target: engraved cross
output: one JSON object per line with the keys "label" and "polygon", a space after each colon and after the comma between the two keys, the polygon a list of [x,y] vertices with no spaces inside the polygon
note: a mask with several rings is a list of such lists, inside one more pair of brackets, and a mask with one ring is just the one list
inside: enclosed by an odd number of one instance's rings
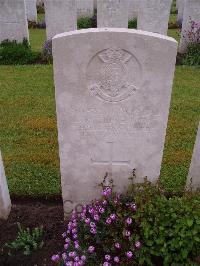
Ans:
{"label": "engraved cross", "polygon": [[130,165],[130,160],[113,160],[113,154],[114,142],[108,142],[109,148],[109,160],[93,160],[92,158],[92,163],[96,165],[104,165],[108,166],[108,173],[109,177],[113,178],[112,177],[113,171],[113,166],[116,165],[120,165],[118,166],[122,165],[126,166]]}

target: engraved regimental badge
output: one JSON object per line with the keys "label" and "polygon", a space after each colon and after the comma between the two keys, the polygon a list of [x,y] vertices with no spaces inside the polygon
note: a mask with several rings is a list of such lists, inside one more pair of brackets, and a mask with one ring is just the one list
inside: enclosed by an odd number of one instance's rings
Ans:
{"label": "engraved regimental badge", "polygon": [[131,61],[129,66],[128,63],[132,60],[133,62],[133,55],[126,51],[119,48],[110,48],[105,50],[104,50],[96,55],[100,61],[98,72],[98,76],[97,80],[94,80],[92,84],[90,82],[89,88],[94,95],[101,99],[105,101],[112,102],[117,102],[122,101],[126,99],[132,95],[138,88],[133,84],[133,77],[129,70],[131,66]]}

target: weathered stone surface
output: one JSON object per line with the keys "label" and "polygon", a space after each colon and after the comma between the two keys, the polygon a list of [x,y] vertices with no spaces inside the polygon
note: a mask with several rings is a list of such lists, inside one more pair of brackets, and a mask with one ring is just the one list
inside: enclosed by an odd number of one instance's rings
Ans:
{"label": "weathered stone surface", "polygon": [[28,26],[27,19],[25,11],[25,4],[24,0],[19,0],[15,1],[11,0],[0,0],[0,42],[1,42],[6,39],[13,40],[15,40],[19,42],[23,41],[24,38],[29,39],[28,32]]}
{"label": "weathered stone surface", "polygon": [[97,9],[97,0],[94,0],[94,9]]}
{"label": "weathered stone surface", "polygon": [[179,52],[182,53],[186,52],[188,44],[190,43],[190,41],[188,37],[188,31],[192,30],[191,29],[191,20],[197,22],[195,23],[200,23],[200,0],[187,0],[185,3],[183,18],[182,26],[181,37],[179,48]]}
{"label": "weathered stone surface", "polygon": [[191,186],[194,190],[198,188],[200,188],[200,123],[199,126],[198,130],[195,144],[194,148],[193,155],[190,167],[189,174],[187,180],[187,186],[189,187]]}
{"label": "weathered stone surface", "polygon": [[0,152],[0,219],[6,220],[7,219],[11,209],[11,202],[8,188],[6,179],[5,174],[2,158]]}
{"label": "weathered stone surface", "polygon": [[183,17],[185,2],[185,0],[176,0],[178,1],[177,4],[178,9],[177,20],[178,25],[182,26],[180,25],[182,25]]}
{"label": "weathered stone surface", "polygon": [[170,15],[170,11],[172,0],[142,0],[140,2],[138,14],[138,20],[137,27],[138,29],[157,33],[167,35],[169,17]]}
{"label": "weathered stone surface", "polygon": [[128,19],[130,20],[137,19],[139,6],[140,0],[129,0],[129,6]]}
{"label": "weathered stone surface", "polygon": [[77,14],[78,18],[87,17],[92,17],[94,14],[94,0],[76,0],[77,6]]}
{"label": "weathered stone surface", "polygon": [[37,12],[36,1],[38,0],[25,0],[26,8],[26,13],[28,21],[32,21],[37,22]]}
{"label": "weathered stone surface", "polygon": [[97,24],[98,28],[105,27],[125,28],[128,28],[128,14],[129,0],[97,0]]}
{"label": "weathered stone surface", "polygon": [[75,30],[77,29],[77,15],[76,2],[73,0],[58,0],[54,1],[50,0],[46,0],[44,1],[45,9],[45,13],[46,29],[47,39],[50,39],[57,34],[68,31]]}
{"label": "weathered stone surface", "polygon": [[129,183],[128,178],[135,167],[138,178],[137,181],[142,181],[144,176],[148,176],[149,180],[154,181],[159,177],[168,117],[177,48],[177,43],[174,39],[156,34],[136,30],[118,29],[95,29],[83,30],[57,35],[53,40],[54,76],[56,91],[56,98],[60,162],[62,181],[62,191],[65,211],[68,212],[79,203],[86,202],[99,196],[100,187],[98,185],[107,172],[109,176],[113,178],[116,190],[121,191]]}

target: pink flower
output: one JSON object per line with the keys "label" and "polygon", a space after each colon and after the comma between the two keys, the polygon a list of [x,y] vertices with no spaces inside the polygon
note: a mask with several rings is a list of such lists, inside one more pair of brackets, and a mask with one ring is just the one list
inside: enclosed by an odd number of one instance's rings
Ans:
{"label": "pink flower", "polygon": [[69,246],[69,243],[67,243],[64,245],[64,249],[66,249],[67,250]]}
{"label": "pink flower", "polygon": [[84,255],[82,255],[81,258],[82,261],[86,261],[86,256]]}
{"label": "pink flower", "polygon": [[89,253],[93,253],[95,249],[94,246],[89,246],[88,251]]}
{"label": "pink flower", "polygon": [[57,254],[58,255],[53,255],[51,258],[52,261],[54,262],[58,262],[60,259],[59,255]]}
{"label": "pink flower", "polygon": [[86,218],[85,221],[86,224],[89,224],[90,222],[90,218]]}
{"label": "pink flower", "polygon": [[112,265],[108,262],[105,262],[104,261],[103,266],[109,266]]}
{"label": "pink flower", "polygon": [[114,262],[119,263],[119,257],[117,256],[114,257]]}
{"label": "pink flower", "polygon": [[109,187],[107,187],[103,189],[102,194],[103,196],[107,197],[112,193],[112,189]]}
{"label": "pink flower", "polygon": [[96,224],[93,222],[91,222],[90,225],[90,227],[94,228],[95,226],[96,228]]}
{"label": "pink flower", "polygon": [[106,220],[107,225],[108,224],[111,224],[112,222],[111,218],[108,217]]}
{"label": "pink flower", "polygon": [[136,241],[135,243],[135,247],[138,249],[142,248],[141,247],[141,245],[140,241]]}
{"label": "pink flower", "polygon": [[128,230],[125,231],[125,236],[129,237],[131,234],[132,233]]}
{"label": "pink flower", "polygon": [[137,208],[136,204],[132,203],[130,206],[130,207],[132,211],[136,211],[137,209]]}
{"label": "pink flower", "polygon": [[130,251],[126,252],[126,254],[127,258],[131,258],[133,255],[134,254]]}
{"label": "pink flower", "polygon": [[74,250],[73,252],[69,252],[69,257],[75,257],[76,256],[76,252]]}
{"label": "pink flower", "polygon": [[129,225],[132,224],[132,217],[131,219],[130,217],[126,219],[126,223]]}
{"label": "pink flower", "polygon": [[65,241],[66,243],[70,243],[70,239],[68,238],[66,238]]}
{"label": "pink flower", "polygon": [[104,199],[102,203],[104,206],[107,205],[107,201],[105,200]]}
{"label": "pink flower", "polygon": [[116,218],[116,214],[111,214],[110,216],[111,220],[115,220]]}
{"label": "pink flower", "polygon": [[96,228],[91,228],[90,231],[92,234],[96,234],[97,233]]}
{"label": "pink flower", "polygon": [[95,214],[94,216],[94,220],[97,221],[99,221],[100,218],[98,214]]}
{"label": "pink flower", "polygon": [[122,248],[121,247],[121,244],[119,243],[115,243],[115,247],[118,249]]}
{"label": "pink flower", "polygon": [[105,259],[106,261],[110,261],[111,260],[111,256],[109,255],[105,255]]}
{"label": "pink flower", "polygon": [[101,207],[100,209],[99,207],[99,211],[101,214],[105,212],[105,209]]}

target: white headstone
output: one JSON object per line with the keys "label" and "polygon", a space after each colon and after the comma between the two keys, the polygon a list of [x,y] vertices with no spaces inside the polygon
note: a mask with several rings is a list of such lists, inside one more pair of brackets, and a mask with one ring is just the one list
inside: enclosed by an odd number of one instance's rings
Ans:
{"label": "white headstone", "polygon": [[51,39],[53,37],[57,34],[68,31],[76,30],[77,28],[77,15],[76,2],[73,0],[58,0],[54,1],[50,0],[46,0],[44,1],[45,9],[45,13],[46,29],[47,39]]}
{"label": "white headstone", "polygon": [[200,23],[200,0],[187,0],[185,3],[183,18],[182,27],[180,44],[179,48],[179,52],[182,53],[186,52],[188,44],[190,43],[190,41],[188,37],[188,31],[191,31],[191,21],[193,21],[197,23]]}
{"label": "white headstone", "polygon": [[8,188],[3,163],[1,155],[1,152],[0,154],[0,219],[6,220],[7,219],[11,209],[11,202]]}
{"label": "white headstone", "polygon": [[140,2],[138,14],[137,28],[141,30],[143,30],[158,33],[160,34],[167,35],[168,25],[172,0],[142,0]]}
{"label": "white headstone", "polygon": [[11,0],[0,0],[0,42],[7,39],[11,40],[15,40],[19,42],[22,42],[24,38],[29,39],[28,32],[28,26],[25,8],[25,4],[24,0],[19,0],[15,1]]}
{"label": "white headstone", "polygon": [[139,6],[139,2],[142,0],[129,0],[129,6],[128,19],[131,20],[137,19]]}
{"label": "white headstone", "polygon": [[190,167],[189,174],[187,180],[187,185],[189,188],[190,184],[194,190],[195,189],[200,188],[200,123],[197,134],[196,141],[194,148],[194,150]]}
{"label": "white headstone", "polygon": [[178,25],[182,26],[180,25],[182,25],[183,17],[185,2],[185,0],[178,0],[178,8],[177,21]]}
{"label": "white headstone", "polygon": [[25,0],[26,8],[26,13],[28,21],[32,21],[37,22],[37,11],[36,0]]}
{"label": "white headstone", "polygon": [[77,14],[78,18],[87,17],[91,18],[94,14],[94,0],[76,0],[77,4]]}
{"label": "white headstone", "polygon": [[129,178],[134,168],[138,177],[137,181],[143,181],[143,177],[148,176],[149,180],[154,181],[159,177],[168,117],[177,48],[177,43],[174,39],[156,34],[136,30],[103,28],[76,31],[58,35],[53,38],[54,78],[56,90],[56,100],[60,162],[62,181],[62,191],[65,212],[68,212],[79,203],[86,202],[99,196],[100,189],[99,185],[106,173],[113,178],[116,190],[122,191],[129,182]]}
{"label": "white headstone", "polygon": [[129,0],[97,0],[97,27],[99,28],[104,27],[123,28],[128,28],[128,14]]}
{"label": "white headstone", "polygon": [[37,6],[42,6],[44,4],[44,0],[37,0]]}
{"label": "white headstone", "polygon": [[97,9],[97,0],[94,0],[94,9]]}

